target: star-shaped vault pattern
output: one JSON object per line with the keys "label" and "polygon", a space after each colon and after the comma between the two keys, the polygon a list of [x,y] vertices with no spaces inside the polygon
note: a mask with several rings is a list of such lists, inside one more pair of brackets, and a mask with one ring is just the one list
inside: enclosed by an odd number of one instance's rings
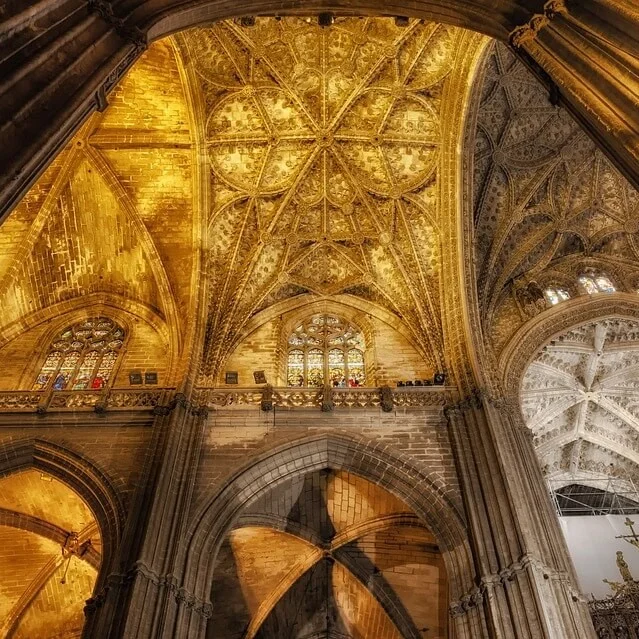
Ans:
{"label": "star-shaped vault pattern", "polygon": [[574,476],[635,478],[639,461],[639,322],[611,319],[594,323],[569,331],[548,345],[529,366],[522,385],[522,410],[527,423],[534,433],[536,447],[544,471],[550,479],[570,481]]}
{"label": "star-shaped vault pattern", "polygon": [[403,29],[388,19],[342,18],[329,29],[321,29],[314,21],[295,18],[258,18],[254,27],[243,27],[231,21],[185,33],[182,42],[196,75],[206,113],[205,144],[210,170],[210,247],[208,268],[211,294],[205,374],[212,378],[230,351],[244,323],[258,311],[280,300],[306,293],[318,295],[353,294],[381,305],[403,319],[413,332],[416,345],[430,362],[441,353],[439,306],[440,239],[437,212],[437,171],[442,124],[440,110],[445,83],[454,65],[455,44],[460,30],[415,20]]}

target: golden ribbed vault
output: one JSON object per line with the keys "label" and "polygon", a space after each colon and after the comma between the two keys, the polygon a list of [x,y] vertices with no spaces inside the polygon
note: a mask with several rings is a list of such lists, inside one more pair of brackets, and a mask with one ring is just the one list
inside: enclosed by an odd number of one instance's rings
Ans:
{"label": "golden ribbed vault", "polygon": [[455,72],[455,55],[463,31],[417,20],[402,28],[389,19],[338,19],[330,29],[321,29],[315,21],[295,18],[261,19],[248,28],[228,20],[211,28],[191,30],[178,38],[205,113],[204,144],[210,168],[209,282],[211,295],[205,375],[214,376],[232,347],[242,327],[251,316],[274,303],[298,295],[325,296],[343,294],[356,296],[385,307],[406,323],[421,354],[430,362],[441,356],[440,283],[441,240],[438,205],[438,172],[442,127],[442,96],[448,77]]}

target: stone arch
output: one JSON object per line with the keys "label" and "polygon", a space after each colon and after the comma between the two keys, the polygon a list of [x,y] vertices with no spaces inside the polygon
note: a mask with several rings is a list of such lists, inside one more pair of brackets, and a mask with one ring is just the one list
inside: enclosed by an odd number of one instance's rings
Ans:
{"label": "stone arch", "polygon": [[[239,3],[216,3],[209,0],[192,0],[176,8],[157,13],[151,18],[147,33],[149,42],[187,28],[226,18],[247,15],[271,15],[275,12],[281,15],[307,14],[322,11],[333,11],[341,15],[398,15],[421,18],[473,30],[501,40],[506,40],[510,32],[517,26],[525,23],[531,18],[532,12],[525,2],[514,0],[500,0],[497,7],[484,1],[454,0],[450,2],[439,0],[426,0],[415,4],[400,2],[393,5],[383,5],[373,0],[312,0],[300,11],[296,2],[291,0],[278,3],[264,2],[259,5],[253,0],[245,0]],[[148,10],[152,10],[153,2],[146,2]]]}
{"label": "stone arch", "polygon": [[440,479],[419,468],[403,456],[389,449],[387,445],[337,433],[329,433],[302,438],[271,449],[254,458],[251,463],[235,473],[208,503],[203,506],[191,524],[181,551],[181,561],[184,567],[182,587],[198,601],[205,602],[209,600],[218,550],[226,534],[230,531],[244,509],[266,491],[299,474],[328,468],[350,472],[376,484],[403,500],[428,527],[437,540],[443,556],[450,582],[451,599],[459,598],[472,587],[474,574],[464,515],[453,503]]}
{"label": "stone arch", "polygon": [[76,492],[86,503],[94,515],[99,525],[102,543],[102,561],[94,589],[97,593],[105,586],[108,575],[113,571],[116,565],[117,549],[123,534],[125,516],[124,508],[119,496],[106,475],[92,463],[70,449],[49,441],[37,438],[29,438],[16,441],[10,441],[0,444],[0,477],[24,470],[35,469],[54,477]]}
{"label": "stone arch", "polygon": [[636,294],[620,293],[611,294],[601,293],[594,296],[583,295],[559,304],[541,313],[527,322],[514,334],[501,354],[499,361],[499,369],[501,373],[501,380],[505,395],[514,401],[518,401],[520,387],[527,367],[541,348],[555,337],[569,330],[599,319],[618,318],[639,319],[639,299]]}

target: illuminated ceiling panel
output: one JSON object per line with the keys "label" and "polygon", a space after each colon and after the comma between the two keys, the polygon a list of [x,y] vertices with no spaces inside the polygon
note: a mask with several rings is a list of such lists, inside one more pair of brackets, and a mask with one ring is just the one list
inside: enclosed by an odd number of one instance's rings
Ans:
{"label": "illuminated ceiling panel", "polygon": [[[0,636],[18,639],[52,639],[64,636],[79,636],[84,622],[83,610],[86,601],[92,594],[101,558],[101,540],[96,520],[84,501],[74,491],[58,480],[34,470],[28,470],[0,478],[0,573],[4,578],[0,590]],[[71,533],[78,533],[77,551],[68,552],[73,546]]]}
{"label": "illuminated ceiling panel", "polygon": [[254,27],[243,27],[229,20],[211,28],[191,30],[177,37],[205,113],[204,138],[210,171],[210,230],[209,277],[212,284],[206,372],[212,380],[245,322],[260,308],[292,295],[307,293],[319,295],[352,294],[386,307],[405,321],[424,357],[431,361],[441,352],[439,305],[440,241],[438,222],[438,168],[442,128],[442,95],[449,77],[455,73],[455,54],[463,31],[454,28],[415,20],[403,29],[387,18],[339,18],[331,28],[321,29],[314,20],[258,18]]}

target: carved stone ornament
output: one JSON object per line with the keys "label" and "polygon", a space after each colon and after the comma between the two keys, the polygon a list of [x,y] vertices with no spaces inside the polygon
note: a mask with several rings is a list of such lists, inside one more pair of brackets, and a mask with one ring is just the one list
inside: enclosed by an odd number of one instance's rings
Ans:
{"label": "carved stone ornament", "polygon": [[384,386],[380,388],[381,403],[380,404],[383,412],[392,412],[394,408],[393,393],[392,389],[388,386]]}

